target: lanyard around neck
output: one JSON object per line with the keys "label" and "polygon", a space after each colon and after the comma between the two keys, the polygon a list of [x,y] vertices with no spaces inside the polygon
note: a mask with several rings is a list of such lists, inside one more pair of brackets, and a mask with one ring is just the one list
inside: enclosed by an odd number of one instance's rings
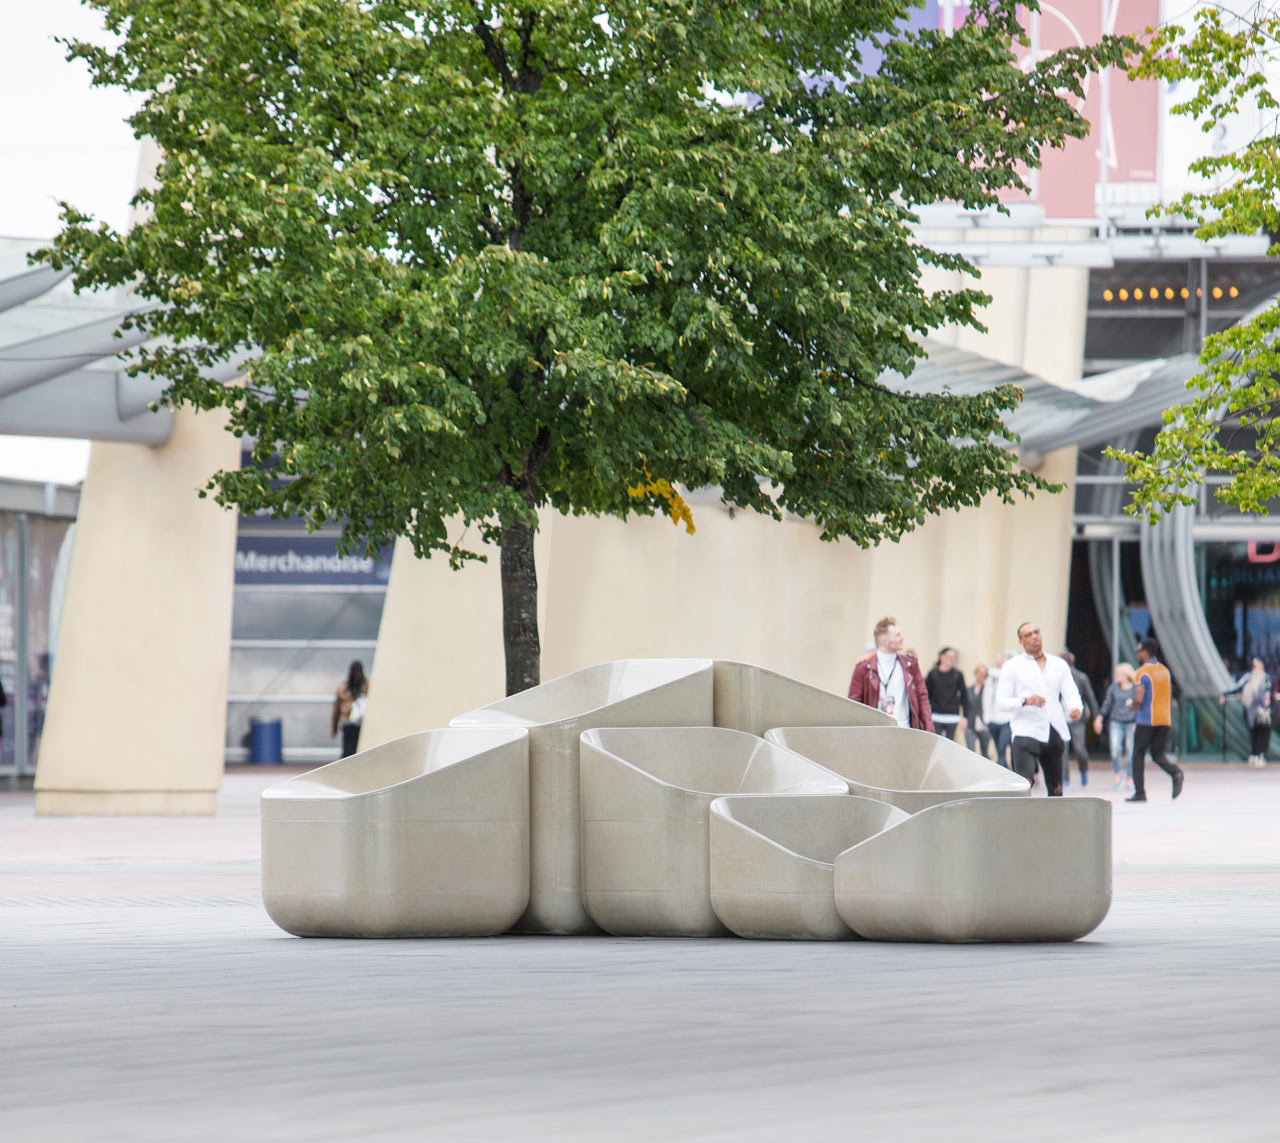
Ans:
{"label": "lanyard around neck", "polygon": [[887,676],[881,676],[878,656],[876,662],[876,670],[880,685],[882,691],[886,690],[889,683],[894,676],[895,671],[899,668],[899,659],[895,653],[893,660],[893,664]]}

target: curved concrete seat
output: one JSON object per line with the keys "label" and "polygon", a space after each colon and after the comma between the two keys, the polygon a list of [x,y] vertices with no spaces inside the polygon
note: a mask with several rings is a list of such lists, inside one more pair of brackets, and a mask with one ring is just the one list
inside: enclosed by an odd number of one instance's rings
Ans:
{"label": "curved concrete seat", "polygon": [[795,793],[845,795],[844,780],[795,754],[746,733],[713,727],[596,729],[581,735],[583,898],[589,915],[600,927],[615,935],[675,936],[718,935],[728,932],[713,910],[710,896],[708,807],[716,797],[727,794]]}
{"label": "curved concrete seat", "polygon": [[269,787],[261,799],[263,898],[268,914],[281,928],[300,936],[392,937],[494,935],[508,930],[526,909],[529,893],[529,825],[528,734],[521,727],[432,730],[395,740]]}
{"label": "curved concrete seat", "polygon": [[607,662],[561,677],[452,719],[451,727],[510,726],[526,728],[529,734],[531,850],[531,889],[529,907],[517,926],[523,932],[584,933],[596,930],[582,903],[579,809],[579,740],[583,731],[595,727],[651,725],[662,726],[708,726],[713,716],[713,679],[711,659],[638,659]]}
{"label": "curved concrete seat", "polygon": [[1094,798],[1038,799],[980,798],[953,801],[924,810],[841,853],[835,860],[834,891],[837,910],[847,925],[866,939],[901,941],[1069,941],[1085,936],[1099,925],[1108,912],[1111,898],[1111,807],[1109,801]]}
{"label": "curved concrete seat", "polygon": [[925,731],[896,727],[807,727],[785,726],[768,730],[766,739],[811,759],[845,778],[852,794],[888,802],[912,813],[956,798],[973,797],[1025,796],[1031,785],[1019,775],[985,759],[953,741]]}
{"label": "curved concrete seat", "polygon": [[716,660],[714,666],[715,688],[715,726],[762,736],[768,728],[778,726],[896,726],[894,719],[877,709],[766,669],[738,661]]}
{"label": "curved concrete seat", "polygon": [[728,929],[742,937],[769,939],[848,939],[856,936],[839,916],[834,899],[834,861],[841,852],[908,818],[907,813],[882,801],[850,796],[725,796],[711,801],[709,824],[710,899],[715,914]]}

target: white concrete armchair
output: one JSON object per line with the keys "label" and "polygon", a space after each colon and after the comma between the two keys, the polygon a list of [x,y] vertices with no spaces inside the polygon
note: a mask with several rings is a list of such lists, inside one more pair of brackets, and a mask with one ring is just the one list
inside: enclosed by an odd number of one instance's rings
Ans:
{"label": "white concrete armchair", "polygon": [[521,727],[432,730],[398,739],[268,787],[261,799],[263,900],[269,916],[283,929],[300,936],[360,937],[479,936],[504,933],[523,913],[529,897],[528,735]]}
{"label": "white concrete armchair", "polygon": [[579,739],[583,731],[593,727],[710,725],[713,715],[712,661],[695,659],[637,659],[603,663],[559,678],[454,718],[451,727],[491,726],[522,727],[529,732],[531,815],[531,894],[528,910],[517,926],[522,932],[585,933],[596,930],[582,903],[580,869],[579,784]]}
{"label": "white concrete armchair", "polygon": [[765,737],[818,763],[847,779],[849,793],[884,801],[912,813],[956,798],[1026,796],[1031,786],[1023,777],[983,758],[954,741],[925,731],[896,727],[785,727],[770,729]]}
{"label": "white concrete armchair", "polygon": [[739,936],[751,938],[834,940],[855,937],[836,909],[834,897],[834,861],[841,852],[908,818],[905,812],[884,802],[859,797],[782,795],[717,798],[710,804],[710,898],[715,914],[726,927]]}
{"label": "white concrete armchair", "polygon": [[714,666],[715,688],[715,726],[762,736],[768,728],[776,726],[895,726],[893,719],[881,711],[770,670],[749,664],[730,660],[716,660]]}
{"label": "white concrete armchair", "polygon": [[594,729],[583,734],[581,749],[583,898],[588,912],[597,925],[614,935],[689,936],[726,934],[710,903],[708,806],[718,795],[792,793],[845,795],[844,781],[801,757],[748,734],[715,727]]}
{"label": "white concrete armchair", "polygon": [[866,939],[898,941],[1071,941],[1086,935],[1102,923],[1111,901],[1111,805],[1098,798],[980,798],[959,800],[928,808],[848,849],[836,858],[834,884],[836,908],[847,925]]}

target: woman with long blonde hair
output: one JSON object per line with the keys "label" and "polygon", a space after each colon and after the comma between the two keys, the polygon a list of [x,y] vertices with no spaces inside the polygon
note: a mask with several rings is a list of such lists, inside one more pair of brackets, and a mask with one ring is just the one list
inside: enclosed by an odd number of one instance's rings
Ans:
{"label": "woman with long blonde hair", "polygon": [[1104,722],[1108,724],[1109,745],[1114,777],[1114,788],[1132,789],[1132,760],[1136,711],[1128,704],[1133,694],[1134,670],[1128,663],[1120,663],[1115,668],[1112,682],[1109,686],[1094,722],[1095,733],[1101,736]]}

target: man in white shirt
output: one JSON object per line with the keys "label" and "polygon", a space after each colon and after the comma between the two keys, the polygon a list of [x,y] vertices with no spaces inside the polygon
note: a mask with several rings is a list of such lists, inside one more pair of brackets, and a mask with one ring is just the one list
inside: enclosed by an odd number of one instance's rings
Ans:
{"label": "man in white shirt", "polygon": [[1082,700],[1068,666],[1062,658],[1044,653],[1041,631],[1035,623],[1027,622],[1019,626],[1017,634],[1023,653],[1013,657],[1002,668],[997,688],[997,715],[1009,718],[1012,737],[1011,768],[1032,782],[1038,764],[1043,773],[1048,796],[1062,796],[1063,756],[1069,733],[1068,722],[1082,717]]}

